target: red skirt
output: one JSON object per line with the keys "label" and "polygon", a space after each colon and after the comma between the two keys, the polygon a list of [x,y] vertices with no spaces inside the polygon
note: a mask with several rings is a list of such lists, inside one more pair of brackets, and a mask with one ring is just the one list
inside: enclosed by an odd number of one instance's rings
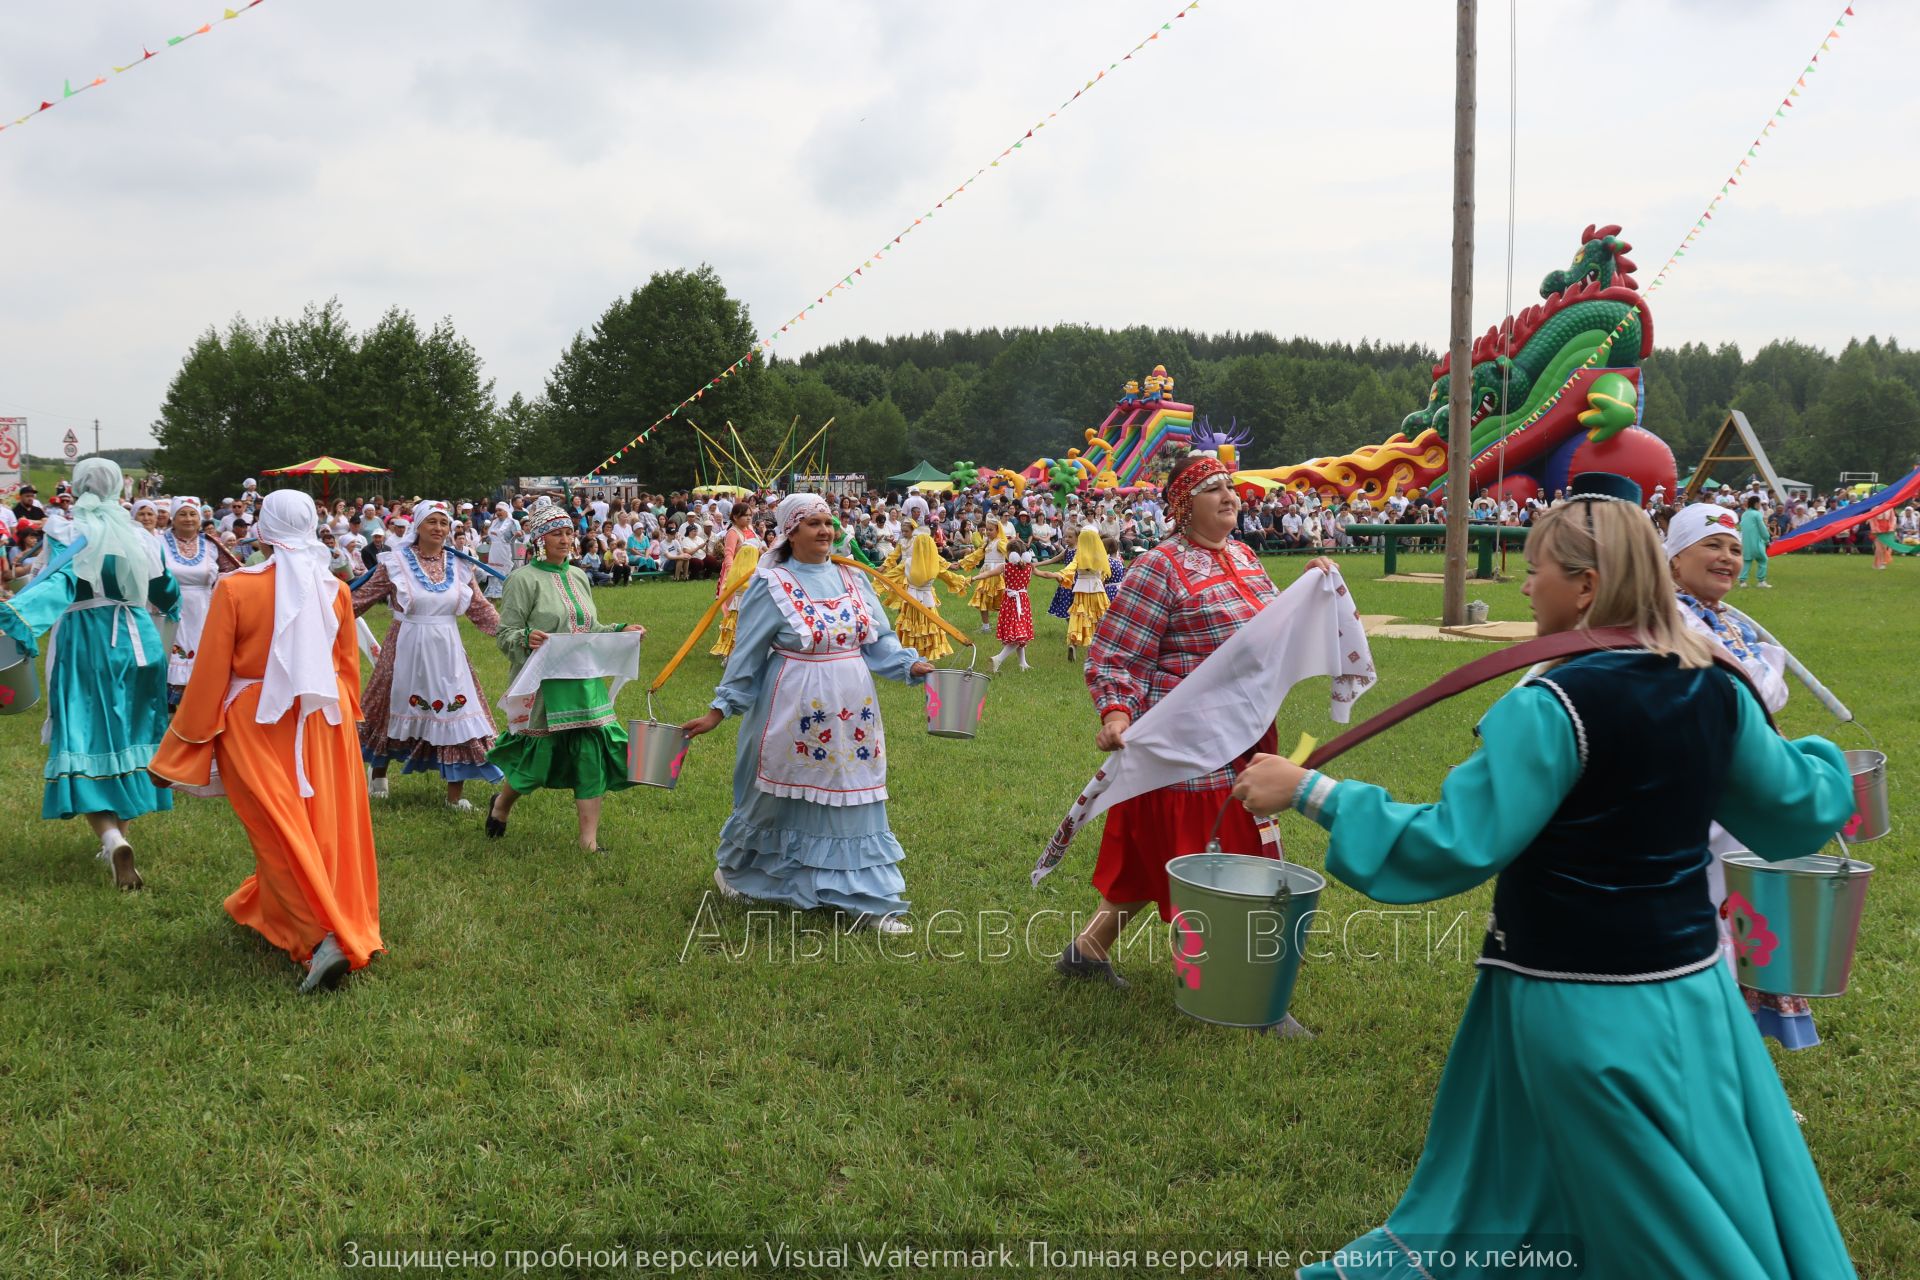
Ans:
{"label": "red skirt", "polygon": [[[1165,788],[1121,802],[1109,810],[1091,883],[1109,902],[1119,904],[1154,900],[1163,920],[1171,920],[1172,911],[1166,865],[1174,857],[1203,851],[1224,804],[1227,809],[1217,835],[1223,851],[1265,857],[1279,857],[1278,826],[1264,824],[1271,841],[1263,840],[1263,826],[1239,803],[1231,800],[1230,785],[1207,791]],[[1255,752],[1274,753],[1278,733],[1271,726],[1249,752],[1233,761],[1236,772]]]}
{"label": "red skirt", "polygon": [[1016,590],[1010,589],[1005,592],[1000,608],[996,629],[997,638],[1005,645],[1024,646],[1032,642],[1034,635],[1034,625],[1030,600],[1025,589]]}

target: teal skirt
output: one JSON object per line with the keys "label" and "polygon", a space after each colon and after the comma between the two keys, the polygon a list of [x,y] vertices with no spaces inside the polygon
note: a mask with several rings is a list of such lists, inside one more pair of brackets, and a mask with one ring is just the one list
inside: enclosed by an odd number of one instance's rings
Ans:
{"label": "teal skirt", "polygon": [[138,663],[124,623],[115,635],[116,610],[103,608],[69,612],[60,623],[47,690],[49,748],[44,770],[42,818],[58,820],[93,813],[110,813],[122,821],[173,808],[172,791],[154,787],[146,770],[165,735],[169,716],[165,660],[158,654],[158,638],[144,618],[138,621],[151,635],[145,646],[146,666]]}
{"label": "teal skirt", "polygon": [[1300,1275],[1307,1280],[1566,1280],[1647,1280],[1652,1277],[1740,1277],[1744,1280],[1844,1280],[1855,1273],[1783,1088],[1744,1000],[1721,965],[1669,982],[1613,985],[1545,981],[1495,969],[1482,971],[1445,1066],[1422,1158],[1406,1192],[1386,1223]]}

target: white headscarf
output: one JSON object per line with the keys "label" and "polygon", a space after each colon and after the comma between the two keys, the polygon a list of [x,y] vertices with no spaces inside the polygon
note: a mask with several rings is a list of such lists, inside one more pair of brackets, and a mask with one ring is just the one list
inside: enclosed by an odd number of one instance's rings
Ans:
{"label": "white headscarf", "polygon": [[[258,723],[277,723],[298,700],[301,718],[321,710],[330,724],[339,724],[338,683],[332,653],[339,622],[333,605],[343,586],[329,571],[331,555],[316,536],[317,512],[311,496],[295,490],[277,490],[266,494],[255,531],[259,541],[273,548],[273,554],[264,563],[237,571],[243,573],[275,572],[274,626],[256,717]],[[301,795],[313,794],[302,773]]]}
{"label": "white headscarf", "polygon": [[1675,513],[1670,519],[1664,545],[1665,555],[1670,560],[1704,539],[1719,534],[1730,534],[1738,537],[1740,533],[1738,519],[1730,510],[1711,503],[1694,503]]}
{"label": "white headscarf", "polygon": [[777,550],[787,544],[793,531],[808,517],[816,515],[831,516],[830,507],[820,495],[811,493],[798,493],[784,498],[775,509],[775,519],[776,531],[771,550]]}
{"label": "white headscarf", "polygon": [[166,510],[169,520],[174,515],[190,506],[204,518],[204,505],[197,497],[187,496],[179,496],[172,498]]}
{"label": "white headscarf", "polygon": [[405,534],[395,547],[396,551],[413,546],[418,540],[419,528],[429,515],[439,514],[448,518],[450,525],[453,518],[450,503],[438,500],[417,502],[412,509],[412,518]]}
{"label": "white headscarf", "polygon": [[123,477],[119,465],[104,457],[89,457],[76,464],[73,480],[76,497],[69,517],[77,534],[86,537],[86,544],[73,562],[76,575],[88,584],[95,596],[110,596],[104,584],[105,560],[115,557],[115,583],[120,601],[145,603],[148,580],[158,572],[158,545],[119,503]]}

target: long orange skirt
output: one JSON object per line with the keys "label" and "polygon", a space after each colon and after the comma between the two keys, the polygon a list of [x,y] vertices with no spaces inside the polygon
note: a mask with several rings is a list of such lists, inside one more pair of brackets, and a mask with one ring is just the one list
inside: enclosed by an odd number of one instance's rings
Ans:
{"label": "long orange skirt", "polygon": [[302,799],[293,767],[296,726],[295,711],[270,726],[255,723],[259,686],[244,690],[228,709],[224,730],[214,744],[221,777],[255,852],[256,868],[224,902],[236,922],[254,929],[302,964],[330,931],[357,970],[384,946],[379,932],[378,879],[368,800],[355,725],[349,720],[331,726],[320,713],[307,716],[303,743],[305,770],[315,795]]}

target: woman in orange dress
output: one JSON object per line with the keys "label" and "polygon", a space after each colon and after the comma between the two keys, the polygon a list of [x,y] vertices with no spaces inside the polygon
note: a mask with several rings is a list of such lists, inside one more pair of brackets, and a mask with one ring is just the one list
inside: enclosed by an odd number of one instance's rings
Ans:
{"label": "woman in orange dress", "polygon": [[267,561],[222,577],[214,590],[191,677],[150,772],[163,782],[206,786],[215,762],[225,791],[253,846],[257,868],[224,903],[229,914],[308,967],[303,993],[331,985],[384,948],[379,933],[377,868],[357,733],[360,662],[349,591],[329,570],[311,497],[287,489],[267,495],[256,532],[272,553]]}

